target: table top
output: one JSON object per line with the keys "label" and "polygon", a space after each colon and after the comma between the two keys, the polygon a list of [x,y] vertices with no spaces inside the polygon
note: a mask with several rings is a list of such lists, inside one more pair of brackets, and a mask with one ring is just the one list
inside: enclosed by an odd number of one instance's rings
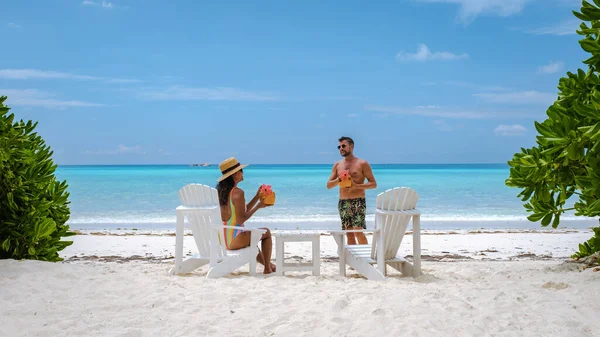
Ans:
{"label": "table top", "polygon": [[317,237],[321,235],[321,233],[316,231],[304,231],[291,230],[287,231],[281,231],[273,232],[272,235],[276,237]]}

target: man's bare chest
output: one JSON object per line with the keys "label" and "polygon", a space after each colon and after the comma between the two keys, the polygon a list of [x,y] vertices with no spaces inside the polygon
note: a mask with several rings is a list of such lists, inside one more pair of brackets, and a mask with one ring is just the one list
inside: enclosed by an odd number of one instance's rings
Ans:
{"label": "man's bare chest", "polygon": [[350,174],[353,180],[359,180],[364,179],[364,175],[360,167],[360,165],[356,164],[347,164],[341,163],[343,164],[338,165],[338,176],[342,171],[347,170]]}

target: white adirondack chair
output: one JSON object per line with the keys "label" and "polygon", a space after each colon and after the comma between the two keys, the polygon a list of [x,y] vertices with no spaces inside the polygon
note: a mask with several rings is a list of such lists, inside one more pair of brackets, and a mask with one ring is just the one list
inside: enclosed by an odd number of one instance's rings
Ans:
{"label": "white adirondack chair", "polygon": [[[371,280],[384,280],[387,275],[386,265],[400,271],[403,275],[417,277],[421,274],[420,212],[415,208],[418,200],[418,194],[412,189],[403,187],[388,190],[378,195],[374,230],[343,230],[331,232],[338,245],[338,249],[340,269],[340,275],[346,276],[346,263],[352,267],[361,274]],[[411,218],[413,233],[413,261],[412,264],[397,254]],[[344,235],[349,232],[373,232],[372,244],[363,245],[345,245]]]}
{"label": "white adirondack chair", "polygon": [[[258,253],[258,242],[265,230],[242,227],[234,227],[246,231],[251,231],[251,243],[249,247],[238,250],[227,250],[224,244],[223,229],[231,226],[222,226],[217,190],[209,186],[198,184],[189,184],[179,190],[179,195],[182,205],[176,208],[177,217],[175,263],[175,267],[170,271],[173,275],[188,273],[209,263],[207,278],[216,278],[224,276],[249,263],[249,271],[251,275],[256,275],[256,257]],[[183,246],[184,218],[188,219],[188,225],[192,232],[199,253],[183,260]]]}

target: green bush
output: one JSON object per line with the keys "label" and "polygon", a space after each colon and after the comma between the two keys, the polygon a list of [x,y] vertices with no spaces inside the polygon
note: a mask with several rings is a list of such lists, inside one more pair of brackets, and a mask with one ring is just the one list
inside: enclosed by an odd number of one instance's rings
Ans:
{"label": "green bush", "polygon": [[71,245],[73,241],[60,241],[62,237],[74,235],[66,224],[70,214],[66,181],[58,182],[54,174],[56,167],[51,158],[52,153],[42,138],[33,131],[38,123],[20,121],[13,123],[14,114],[8,114],[9,108],[3,104],[7,97],[1,95],[0,100],[0,258],[27,259],[50,261],[62,261],[58,252]]}
{"label": "green bush", "polygon": [[579,259],[593,254],[596,252],[600,252],[600,226],[593,229],[595,234],[592,238],[587,241],[583,243],[579,244],[579,251],[572,255],[573,258]]}
{"label": "green bush", "polygon": [[[558,227],[562,212],[573,210],[575,215],[596,218],[600,215],[600,80],[599,76],[600,62],[600,9],[584,0],[580,12],[573,12],[576,17],[591,24],[582,23],[577,33],[584,36],[579,42],[583,50],[592,55],[582,62],[588,66],[587,72],[579,68],[576,73],[567,72],[567,77],[560,78],[558,98],[547,110],[548,118],[541,123],[534,122],[538,134],[536,142],[538,146],[528,149],[521,148],[508,163],[510,167],[510,176],[506,181],[507,186],[524,188],[518,196],[528,203],[523,205],[530,214],[527,218],[533,222],[541,221],[541,225],[545,227],[551,224],[553,228]],[[577,258],[590,255],[600,250],[600,227],[594,229],[595,237],[580,245],[580,251],[572,257]],[[565,204],[573,196],[577,196],[572,208],[564,208]],[[594,0],[595,4],[600,6],[600,0]]]}

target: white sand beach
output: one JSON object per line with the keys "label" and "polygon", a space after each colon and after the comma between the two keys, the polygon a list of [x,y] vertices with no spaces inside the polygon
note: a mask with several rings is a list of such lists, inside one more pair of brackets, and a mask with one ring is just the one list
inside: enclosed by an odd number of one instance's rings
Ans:
{"label": "white sand beach", "polygon": [[[321,276],[317,277],[301,272],[277,276],[249,276],[247,266],[224,278],[213,280],[205,279],[206,269],[202,268],[184,276],[170,276],[167,271],[173,266],[174,237],[170,235],[125,235],[121,233],[102,233],[107,235],[76,235],[73,244],[62,252],[65,262],[53,263],[7,260],[0,261],[1,336],[343,336],[597,336],[600,329],[600,273],[566,261],[579,244],[591,236],[591,231],[549,231],[482,233],[428,233],[422,236],[424,275],[414,279],[393,272],[385,282],[368,281],[348,268],[347,278],[339,276],[336,246],[331,236],[321,236]],[[310,246],[297,243],[286,257],[292,259],[310,259]],[[194,252],[192,236],[185,236],[185,252]],[[411,235],[407,235],[401,248],[409,255]]]}

